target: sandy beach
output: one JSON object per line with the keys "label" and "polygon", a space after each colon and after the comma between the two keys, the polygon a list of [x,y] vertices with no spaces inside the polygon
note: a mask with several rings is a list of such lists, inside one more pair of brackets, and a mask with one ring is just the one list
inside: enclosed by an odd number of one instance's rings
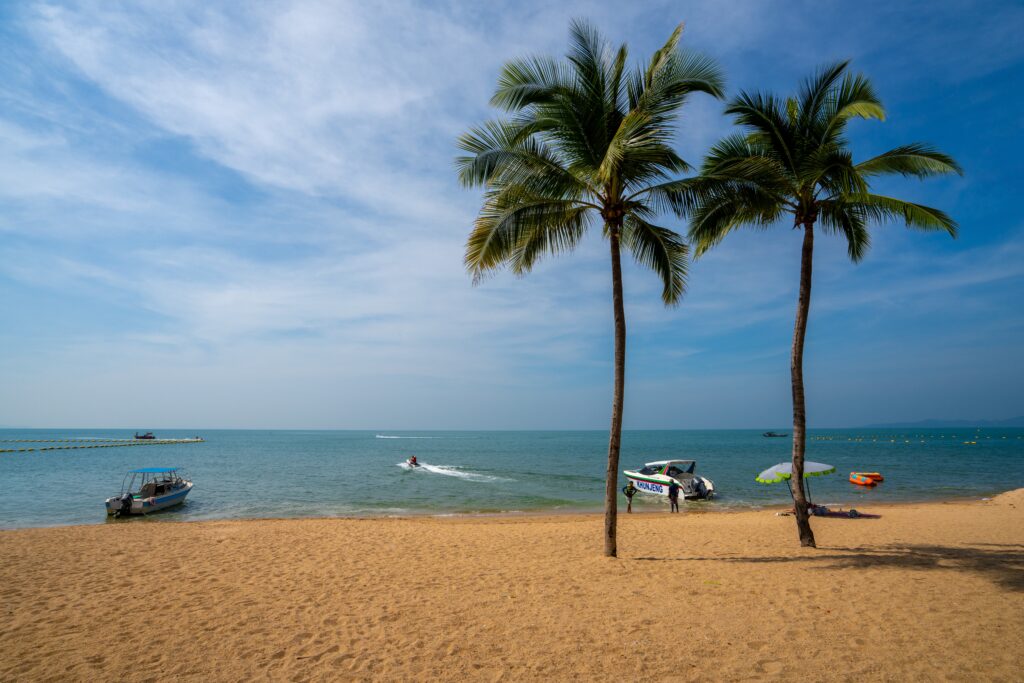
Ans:
{"label": "sandy beach", "polygon": [[124,523],[0,532],[0,680],[324,680],[762,680],[1019,680],[1024,666],[1024,488],[987,501],[876,507],[880,520],[815,519],[818,550],[798,548],[792,519],[767,510],[730,513],[621,515],[619,560],[601,557],[600,515],[502,518],[325,519],[171,523]]}

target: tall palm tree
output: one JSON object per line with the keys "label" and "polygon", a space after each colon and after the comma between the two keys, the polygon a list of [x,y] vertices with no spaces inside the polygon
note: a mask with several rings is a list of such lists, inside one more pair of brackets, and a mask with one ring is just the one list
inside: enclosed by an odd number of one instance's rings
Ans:
{"label": "tall palm tree", "polygon": [[673,176],[689,168],[671,146],[676,113],[693,91],[722,97],[722,75],[711,60],[679,51],[681,24],[644,67],[628,67],[626,44],[614,49],[588,24],[577,20],[571,24],[571,46],[565,62],[543,57],[516,59],[504,65],[491,104],[511,114],[473,129],[461,137],[458,145],[467,155],[456,158],[460,181],[466,186],[484,186],[484,202],[467,241],[465,262],[476,283],[488,272],[507,265],[515,275],[527,274],[542,255],[571,251],[599,218],[610,247],[614,320],[614,391],[607,464],[605,500],[605,555],[616,556],[617,487],[624,391],[626,337],[620,252],[624,246],[640,264],[653,270],[663,281],[662,299],[666,305],[675,305],[683,294],[688,263],[688,247],[677,233],[652,223],[669,204]]}
{"label": "tall palm tree", "polygon": [[743,226],[765,229],[791,216],[793,228],[803,232],[799,295],[791,353],[793,419],[792,476],[798,531],[801,545],[815,547],[803,484],[806,420],[803,373],[803,354],[811,291],[815,227],[826,233],[845,237],[851,261],[859,262],[869,247],[869,223],[895,219],[921,230],[944,230],[955,238],[957,223],[941,210],[870,192],[870,180],[888,173],[921,178],[963,171],[951,157],[923,143],[906,144],[856,164],[844,134],[851,118],[884,119],[884,110],[868,78],[847,72],[848,61],[829,65],[803,83],[796,97],[782,100],[768,93],[740,93],[725,109],[746,132],[720,140],[707,155],[698,178],[678,183],[672,199],[677,210],[691,215],[689,236],[699,256],[720,242],[733,229]]}

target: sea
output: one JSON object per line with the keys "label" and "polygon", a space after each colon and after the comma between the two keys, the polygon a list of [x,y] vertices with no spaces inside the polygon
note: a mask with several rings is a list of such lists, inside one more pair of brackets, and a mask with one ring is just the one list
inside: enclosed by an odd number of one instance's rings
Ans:
{"label": "sea", "polygon": [[[158,523],[249,518],[433,516],[583,512],[602,510],[608,438],[607,431],[392,431],[160,430],[158,439],[203,437],[203,443],[151,444],[107,440],[132,438],[131,431],[108,429],[18,430],[0,429],[0,470],[0,528],[113,523]],[[836,473],[810,479],[813,501],[869,509],[874,505],[896,502],[979,499],[1024,486],[1024,429],[874,429],[810,430],[806,459],[834,465]],[[756,430],[627,431],[623,434],[619,487],[625,484],[621,469],[656,460],[681,458],[697,460],[697,473],[713,480],[719,495],[712,501],[687,502],[683,510],[709,511],[778,506],[790,502],[786,484],[767,485],[754,482],[758,472],[790,458],[790,438],[766,438]],[[182,467],[196,485],[183,505],[142,518],[115,520],[105,515],[104,499],[120,493],[125,473],[134,467]],[[848,483],[849,471],[880,471],[886,480],[871,490]],[[664,498],[637,496],[635,511],[667,510]],[[128,442],[131,446],[38,450],[55,446],[106,444]],[[424,467],[410,470],[402,463],[413,454]]]}

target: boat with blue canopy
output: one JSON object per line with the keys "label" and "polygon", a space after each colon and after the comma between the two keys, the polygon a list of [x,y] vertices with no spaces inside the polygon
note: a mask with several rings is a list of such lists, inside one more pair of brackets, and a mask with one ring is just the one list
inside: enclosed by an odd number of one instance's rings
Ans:
{"label": "boat with blue canopy", "polygon": [[120,494],[107,499],[105,503],[108,515],[118,517],[130,515],[144,515],[171,507],[182,503],[193,487],[192,481],[178,467],[149,467],[130,470],[124,477]]}

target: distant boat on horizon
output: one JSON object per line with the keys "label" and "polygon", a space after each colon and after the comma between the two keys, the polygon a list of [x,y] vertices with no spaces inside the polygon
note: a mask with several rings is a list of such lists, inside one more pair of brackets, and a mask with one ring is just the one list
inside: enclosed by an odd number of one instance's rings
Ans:
{"label": "distant boat on horizon", "polygon": [[762,434],[763,437],[770,438],[775,438],[786,437],[789,435],[785,433],[779,433],[771,431],[767,431]]}
{"label": "distant boat on horizon", "polygon": [[140,440],[155,440],[156,437],[154,436],[153,432],[147,432],[140,435],[137,431],[133,438]]}

